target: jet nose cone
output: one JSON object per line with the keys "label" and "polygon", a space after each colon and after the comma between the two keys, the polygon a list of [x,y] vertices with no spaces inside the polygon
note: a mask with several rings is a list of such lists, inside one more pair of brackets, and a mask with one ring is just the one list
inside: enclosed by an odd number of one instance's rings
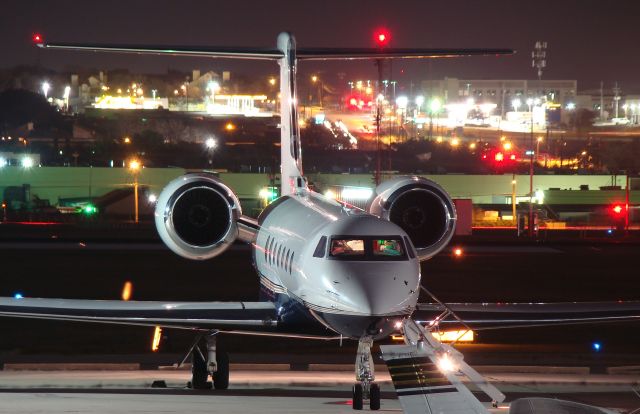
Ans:
{"label": "jet nose cone", "polygon": [[385,315],[403,313],[409,308],[414,307],[417,301],[418,293],[418,278],[401,277],[397,275],[373,273],[362,276],[357,282],[359,292],[358,305],[362,313],[373,315]]}

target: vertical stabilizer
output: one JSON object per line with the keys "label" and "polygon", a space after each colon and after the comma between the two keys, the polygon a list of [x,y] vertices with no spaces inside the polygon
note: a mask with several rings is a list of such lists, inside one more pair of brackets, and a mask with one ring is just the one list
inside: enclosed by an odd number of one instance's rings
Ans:
{"label": "vertical stabilizer", "polygon": [[284,32],[279,34],[277,41],[277,47],[283,53],[283,57],[279,59],[280,71],[280,102],[281,124],[281,196],[289,195],[306,186],[302,173],[301,151],[297,107],[296,78],[296,71],[297,63],[295,38],[290,33]]}

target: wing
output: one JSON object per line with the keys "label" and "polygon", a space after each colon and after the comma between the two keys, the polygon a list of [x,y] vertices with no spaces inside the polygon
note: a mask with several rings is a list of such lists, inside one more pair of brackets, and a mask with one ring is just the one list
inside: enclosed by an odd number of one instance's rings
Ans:
{"label": "wing", "polygon": [[274,304],[270,302],[175,302],[141,301],[87,300],[19,298],[0,298],[0,316],[71,321],[146,326],[157,326],[195,330],[264,331],[262,332],[275,331],[278,325],[278,318]]}
{"label": "wing", "polygon": [[[226,58],[260,60],[276,60],[284,57],[283,51],[272,48],[220,47],[202,46],[172,46],[150,45],[129,45],[109,44],[97,45],[70,43],[44,43],[37,43],[38,47],[49,49],[82,51],[105,52],[198,57]],[[296,57],[300,60],[341,60],[399,58],[435,58],[484,55],[490,56],[514,54],[513,50],[500,48],[478,49],[388,48],[383,49],[367,48],[301,48],[296,50]]]}
{"label": "wing", "polygon": [[[482,330],[561,325],[568,325],[596,323],[640,321],[640,301],[619,301],[617,302],[573,302],[551,303],[449,303],[445,305],[474,330]],[[447,309],[443,305],[436,303],[423,303],[417,305],[413,318],[422,322],[430,322],[436,320],[441,326],[460,324],[457,320],[441,316],[447,313]]]}
{"label": "wing", "polygon": [[315,49],[303,48],[297,50],[296,54],[298,59],[303,60],[351,60],[374,59],[386,59],[390,58],[399,59],[422,58],[442,58],[472,56],[491,56],[510,55],[516,53],[510,49],[489,48],[475,49],[432,49],[418,48],[414,49],[404,48],[386,48],[382,49],[368,48],[333,48]]}

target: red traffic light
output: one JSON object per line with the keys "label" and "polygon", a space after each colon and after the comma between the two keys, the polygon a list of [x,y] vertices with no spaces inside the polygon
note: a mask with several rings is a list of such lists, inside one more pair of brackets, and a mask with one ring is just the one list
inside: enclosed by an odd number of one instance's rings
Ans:
{"label": "red traffic light", "polygon": [[374,39],[376,43],[379,47],[383,47],[388,45],[390,40],[390,32],[385,28],[381,28],[376,30],[374,35]]}
{"label": "red traffic light", "polygon": [[32,41],[36,44],[41,44],[45,41],[44,40],[42,35],[38,33],[34,33],[32,36]]}

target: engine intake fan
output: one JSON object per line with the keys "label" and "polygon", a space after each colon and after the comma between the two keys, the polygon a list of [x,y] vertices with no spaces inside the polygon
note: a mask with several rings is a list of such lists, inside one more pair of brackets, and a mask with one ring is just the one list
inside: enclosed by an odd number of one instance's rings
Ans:
{"label": "engine intake fan", "polygon": [[400,177],[380,184],[376,189],[374,198],[368,208],[368,212],[390,221],[402,228],[409,236],[416,249],[420,260],[426,260],[432,257],[446,247],[455,231],[456,215],[455,205],[445,190],[433,181],[420,177]]}
{"label": "engine intake fan", "polygon": [[202,173],[186,174],[174,180],[165,187],[158,199],[155,211],[155,223],[159,234],[164,243],[173,251],[181,256],[191,259],[204,260],[217,256],[226,250],[238,236],[237,220],[241,215],[241,208],[238,198],[231,189],[211,174]]}

